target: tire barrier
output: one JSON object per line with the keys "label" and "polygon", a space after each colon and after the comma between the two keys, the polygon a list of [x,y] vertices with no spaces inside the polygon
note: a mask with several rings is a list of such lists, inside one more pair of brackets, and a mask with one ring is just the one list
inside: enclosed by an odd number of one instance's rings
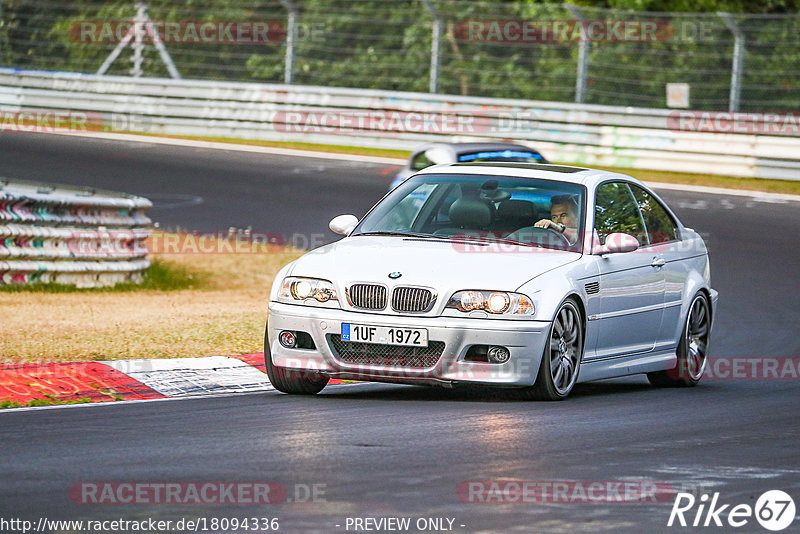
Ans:
{"label": "tire barrier", "polygon": [[0,179],[0,285],[43,283],[54,283],[72,285],[79,287],[105,287],[124,282],[140,283],[143,278],[142,271],[150,265],[146,241],[151,233],[150,227],[151,221],[145,213],[153,204],[145,198],[120,193],[18,180]]}

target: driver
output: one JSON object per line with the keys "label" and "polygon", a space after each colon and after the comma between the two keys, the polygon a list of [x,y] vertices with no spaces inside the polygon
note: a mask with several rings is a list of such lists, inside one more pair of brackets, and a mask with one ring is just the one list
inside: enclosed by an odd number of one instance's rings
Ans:
{"label": "driver", "polygon": [[578,235],[579,214],[578,199],[573,195],[559,195],[551,198],[550,219],[545,218],[541,219],[534,224],[535,227],[546,229],[551,229],[563,233],[570,243],[574,243]]}

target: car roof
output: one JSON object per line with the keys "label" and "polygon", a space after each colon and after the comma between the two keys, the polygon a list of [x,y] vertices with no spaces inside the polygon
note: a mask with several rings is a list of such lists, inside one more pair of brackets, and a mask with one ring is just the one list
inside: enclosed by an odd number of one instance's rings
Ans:
{"label": "car roof", "polygon": [[468,174],[497,175],[558,181],[584,185],[588,188],[594,187],[600,183],[612,179],[621,180],[643,185],[639,180],[624,174],[590,168],[551,164],[531,163],[516,163],[482,162],[478,163],[456,163],[435,165],[421,170],[416,174],[436,174],[440,173],[455,174]]}
{"label": "car roof", "polygon": [[442,147],[447,148],[453,151],[457,154],[462,154],[483,151],[512,149],[529,151],[538,153],[538,150],[518,143],[502,142],[470,142],[466,143],[429,143],[418,148],[413,152],[418,153],[436,147]]}

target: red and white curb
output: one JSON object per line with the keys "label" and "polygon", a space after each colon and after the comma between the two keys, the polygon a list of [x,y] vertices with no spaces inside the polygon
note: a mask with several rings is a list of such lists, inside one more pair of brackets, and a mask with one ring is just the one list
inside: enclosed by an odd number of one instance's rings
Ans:
{"label": "red and white curb", "polygon": [[105,362],[109,366],[167,397],[194,395],[262,391],[273,389],[265,373],[239,359],[229,357],[215,356],[214,357],[147,360],[124,360]]}
{"label": "red and white curb", "polygon": [[[0,366],[0,400],[24,406],[74,401],[83,402],[158,399],[194,396],[270,391],[274,389],[270,383],[264,370],[264,357],[262,353],[226,357],[220,356],[192,358],[125,360],[101,362],[73,362]],[[331,383],[341,382],[333,379]]]}

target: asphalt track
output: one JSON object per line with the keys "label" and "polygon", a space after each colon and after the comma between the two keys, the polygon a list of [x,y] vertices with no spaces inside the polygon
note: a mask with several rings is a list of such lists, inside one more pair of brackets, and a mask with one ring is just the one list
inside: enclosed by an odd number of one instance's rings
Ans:
{"label": "asphalt track", "polygon": [[[494,504],[461,502],[455,491],[461,482],[506,479],[537,481],[655,481],[698,494],[720,492],[720,503],[753,505],[760,494],[769,489],[784,489],[800,504],[800,379],[705,380],[693,390],[652,389],[642,377],[579,385],[570,400],[560,403],[513,402],[491,394],[374,384],[331,387],[315,398],[297,398],[274,393],[7,412],[0,413],[0,518],[92,519],[268,516],[280,518],[282,532],[344,532],[347,517],[453,517],[455,532],[643,532],[706,531],[767,532],[753,519],[739,529],[666,527],[673,501],[650,504],[616,503]],[[0,137],[0,176],[94,186],[145,195],[156,201],[151,215],[163,225],[206,231],[239,227],[329,241],[326,221],[339,213],[363,214],[385,191],[394,170],[384,165],[308,159],[48,136],[4,135]],[[722,294],[711,348],[713,358],[800,357],[797,304],[799,204],[788,202],[766,202],[745,197],[666,191],[662,195],[686,224],[704,234],[712,254],[712,284]],[[211,481],[278,481],[288,488],[291,501],[307,485],[324,485],[324,500],[253,506],[75,504],[68,497],[69,486],[79,481],[152,482]],[[797,531],[798,518],[788,531]]]}

